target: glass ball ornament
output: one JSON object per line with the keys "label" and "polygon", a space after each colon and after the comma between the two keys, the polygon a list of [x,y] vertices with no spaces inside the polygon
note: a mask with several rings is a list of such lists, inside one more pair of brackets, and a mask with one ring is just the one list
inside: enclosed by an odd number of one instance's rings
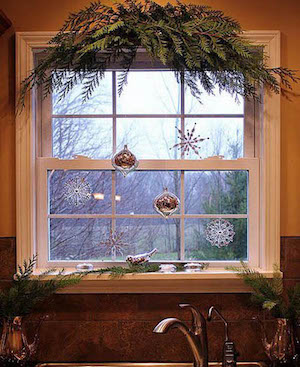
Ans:
{"label": "glass ball ornament", "polygon": [[178,197],[174,194],[170,192],[165,187],[163,193],[157,196],[154,200],[153,205],[155,210],[166,219],[171,215],[178,211],[180,203],[180,201]]}
{"label": "glass ball ornament", "polygon": [[127,145],[124,145],[124,148],[120,151],[115,154],[112,159],[112,164],[114,168],[122,173],[124,177],[126,177],[128,173],[129,173],[134,170],[138,167],[139,162],[133,153],[128,149]]}

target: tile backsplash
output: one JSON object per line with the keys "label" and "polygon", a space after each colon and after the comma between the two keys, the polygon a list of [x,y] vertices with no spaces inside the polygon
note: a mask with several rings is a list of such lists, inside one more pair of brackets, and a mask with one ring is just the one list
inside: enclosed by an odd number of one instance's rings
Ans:
{"label": "tile backsplash", "polygon": [[[214,294],[82,294],[74,295],[60,294],[56,295],[35,314],[28,319],[28,326],[33,329],[41,313],[49,314],[49,319],[43,323],[40,335],[40,345],[37,357],[39,361],[54,361],[58,362],[71,361],[75,362],[96,361],[135,361],[139,362],[152,361],[173,362],[192,361],[192,357],[183,335],[174,329],[167,334],[159,335],[151,333],[154,327],[162,318],[173,316],[186,320],[191,320],[189,311],[179,309],[178,304],[184,302],[193,304],[205,313],[211,305],[215,305],[229,321],[230,338],[234,340],[238,351],[240,355],[239,360],[253,361],[266,359],[260,342],[261,334],[260,329],[253,317],[258,313],[257,308],[250,304],[248,294],[227,294],[218,293]],[[281,244],[281,263],[286,283],[293,283],[300,278],[300,237],[282,237]],[[4,287],[15,270],[15,238],[0,238],[0,284]],[[224,329],[222,322],[214,321],[208,324],[209,352],[209,360],[221,360]],[[273,321],[268,319],[269,329],[273,327]]]}

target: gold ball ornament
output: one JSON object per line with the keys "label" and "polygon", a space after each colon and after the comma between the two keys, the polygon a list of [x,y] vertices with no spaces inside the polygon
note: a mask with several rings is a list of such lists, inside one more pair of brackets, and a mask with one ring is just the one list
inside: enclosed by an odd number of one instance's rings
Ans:
{"label": "gold ball ornament", "polygon": [[180,201],[178,197],[174,194],[170,192],[165,187],[163,193],[159,195],[154,199],[153,206],[156,211],[166,219],[171,215],[177,212],[179,208],[180,204]]}
{"label": "gold ball ornament", "polygon": [[139,163],[137,159],[133,153],[128,149],[127,145],[125,145],[123,149],[119,152],[114,155],[112,159],[112,164],[114,168],[122,173],[124,177],[126,177],[128,173],[129,173],[137,168]]}

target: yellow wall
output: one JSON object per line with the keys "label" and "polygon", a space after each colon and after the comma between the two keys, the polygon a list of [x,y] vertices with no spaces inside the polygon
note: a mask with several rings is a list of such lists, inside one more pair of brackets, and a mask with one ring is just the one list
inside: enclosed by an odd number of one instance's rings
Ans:
{"label": "yellow wall", "polygon": [[[13,28],[0,37],[0,176],[0,236],[15,236],[15,152],[14,115],[13,109],[14,99],[14,31],[43,31],[56,30],[60,27],[70,11],[75,11],[90,3],[86,0],[0,0],[0,6],[13,23]],[[200,3],[210,5],[215,8],[223,10],[240,21],[245,30],[280,30],[282,34],[282,65],[294,69],[300,69],[300,0],[293,0],[204,0]],[[281,148],[281,175],[281,235],[286,236],[300,235],[300,118],[300,98],[294,95],[292,103],[282,98],[282,109]],[[300,86],[296,86],[294,92],[300,94]]]}

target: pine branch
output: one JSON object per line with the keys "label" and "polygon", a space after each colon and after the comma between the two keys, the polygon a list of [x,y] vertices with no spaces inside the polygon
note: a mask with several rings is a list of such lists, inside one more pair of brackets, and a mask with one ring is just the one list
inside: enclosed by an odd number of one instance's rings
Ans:
{"label": "pine branch", "polygon": [[237,272],[237,274],[244,282],[247,285],[252,289],[251,299],[253,303],[260,305],[263,309],[267,309],[276,317],[287,317],[287,306],[284,299],[283,292],[283,282],[279,267],[275,264],[273,270],[273,275],[272,279],[268,279],[262,274],[254,270],[249,268],[245,263],[241,262],[242,267],[229,267],[226,269]]}
{"label": "pine branch", "polygon": [[[200,100],[202,87],[211,94],[216,86],[221,90],[228,92],[235,96],[258,98],[254,84],[262,84],[272,92],[279,93],[281,86],[291,90],[293,83],[297,83],[299,79],[294,71],[283,67],[270,69],[264,64],[262,52],[255,51],[255,47],[242,37],[242,29],[239,23],[219,10],[214,10],[209,7],[182,3],[177,1],[175,5],[168,4],[162,6],[150,0],[142,4],[135,0],[127,0],[123,3],[117,3],[112,7],[96,2],[76,13],[71,14],[59,32],[50,42],[45,58],[22,83],[20,95],[18,99],[19,111],[23,108],[28,91],[44,84],[44,97],[56,89],[63,99],[75,86],[78,79],[75,75],[69,80],[63,79],[63,71],[78,73],[80,79],[83,75],[87,78],[83,94],[83,100],[90,98],[101,78],[102,73],[109,67],[109,61],[121,61],[123,65],[123,72],[120,78],[118,89],[120,94],[126,85],[129,72],[139,47],[145,48],[150,59],[159,60],[176,74],[183,73],[187,76],[185,80],[193,95]],[[123,55],[129,50],[127,57]],[[102,62],[96,62],[100,58]]]}
{"label": "pine branch", "polygon": [[128,53],[126,52],[122,52],[122,60],[121,64],[123,69],[121,74],[119,75],[118,80],[118,92],[119,96],[121,95],[124,88],[127,84],[128,80],[128,73],[136,55],[137,49],[138,48],[131,48]]}
{"label": "pine branch", "polygon": [[24,261],[23,266],[18,266],[18,271],[13,278],[13,285],[8,289],[0,291],[0,318],[11,318],[15,316],[23,316],[33,311],[43,302],[58,290],[67,287],[72,286],[80,282],[84,274],[64,274],[63,270],[59,271],[57,275],[53,275],[50,279],[46,279],[48,275],[57,270],[53,269],[49,269],[38,276],[32,278],[35,265],[36,265],[37,257],[35,254],[30,260]]}
{"label": "pine branch", "polygon": [[28,261],[24,260],[23,265],[23,267],[19,265],[16,267],[18,267],[18,271],[14,276],[13,281],[16,282],[20,282],[26,280],[30,279],[29,278],[32,274],[37,261],[37,255],[32,255],[34,256],[30,259]]}

